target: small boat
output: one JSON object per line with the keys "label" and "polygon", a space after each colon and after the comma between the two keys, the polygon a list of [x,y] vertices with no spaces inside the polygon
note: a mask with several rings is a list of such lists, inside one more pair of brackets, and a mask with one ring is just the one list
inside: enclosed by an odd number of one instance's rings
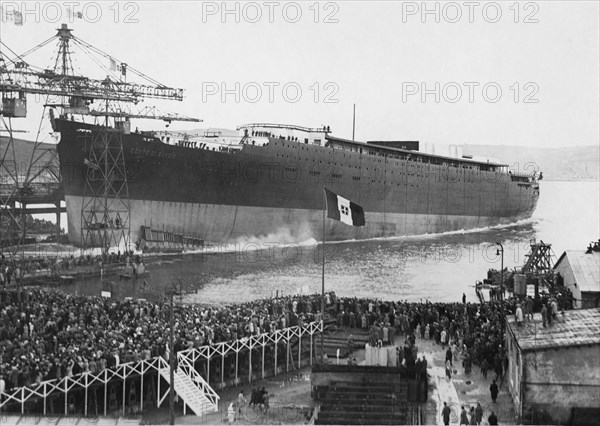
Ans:
{"label": "small boat", "polygon": [[64,282],[71,282],[75,280],[76,278],[74,276],[70,275],[62,275],[58,277],[60,278],[60,280]]}

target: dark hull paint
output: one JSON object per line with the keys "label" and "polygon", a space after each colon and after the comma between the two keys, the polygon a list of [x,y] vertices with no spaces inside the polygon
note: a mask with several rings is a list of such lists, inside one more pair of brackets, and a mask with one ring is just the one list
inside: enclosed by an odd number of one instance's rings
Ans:
{"label": "dark hull paint", "polygon": [[[273,139],[265,146],[244,145],[240,151],[233,153],[211,151],[167,145],[157,139],[146,140],[139,134],[122,135],[130,199],[153,205],[164,202],[171,213],[175,203],[198,207],[199,213],[193,213],[194,218],[181,223],[175,218],[157,218],[152,209],[133,210],[138,203],[132,203],[132,233],[138,233],[137,225],[144,224],[173,232],[195,232],[208,241],[227,241],[240,236],[264,235],[271,221],[274,227],[277,222],[299,227],[306,225],[293,220],[309,220],[311,236],[320,239],[317,213],[323,209],[323,186],[361,205],[365,209],[367,227],[353,229],[344,225],[328,225],[328,238],[363,238],[431,232],[441,232],[507,223],[530,217],[536,206],[539,192],[533,185],[515,182],[505,173],[422,163],[383,156]],[[93,128],[80,123],[57,120],[55,126],[62,134],[58,147],[66,199],[83,199],[86,177],[85,148],[77,128]],[[216,221],[200,211],[209,207],[221,211],[245,212],[247,225],[234,220],[235,230],[216,229],[208,223],[196,223],[196,221]],[[81,209],[68,207],[71,240],[78,244],[77,230],[71,234],[71,226],[81,227]],[[267,223],[261,221],[252,214],[263,214]],[[287,214],[291,217],[280,221],[272,219]],[[415,219],[420,225],[410,229]],[[291,214],[305,211],[306,215]]]}

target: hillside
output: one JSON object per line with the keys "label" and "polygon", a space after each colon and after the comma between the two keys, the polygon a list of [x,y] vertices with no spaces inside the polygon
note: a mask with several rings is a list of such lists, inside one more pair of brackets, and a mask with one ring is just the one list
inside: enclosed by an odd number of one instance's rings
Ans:
{"label": "hillside", "polygon": [[[31,161],[33,151],[35,146],[35,142],[14,138],[14,159],[20,174],[25,174]],[[55,157],[50,151],[55,150],[56,145],[47,143],[41,143],[37,148],[35,155],[35,158],[39,158],[35,165],[40,167],[49,162],[56,162]],[[0,136],[0,158],[4,157],[6,167],[12,171],[14,168],[12,152],[6,152],[8,140],[7,136]],[[2,174],[4,175],[5,171],[3,169]]]}
{"label": "hillside", "polygon": [[509,165],[512,170],[526,173],[534,170],[528,163],[534,163],[539,171],[543,172],[544,178],[548,180],[600,180],[600,146],[579,146],[559,148],[543,148],[516,146],[467,145],[462,146],[463,155],[470,155],[487,158]]}

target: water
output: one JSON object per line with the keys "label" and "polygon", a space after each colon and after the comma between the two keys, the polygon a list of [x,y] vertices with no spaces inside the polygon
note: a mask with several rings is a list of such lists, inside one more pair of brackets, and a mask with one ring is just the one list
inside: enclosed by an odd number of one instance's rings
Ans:
{"label": "water", "polygon": [[[500,268],[501,258],[494,243],[499,242],[504,246],[504,266],[511,268],[522,265],[532,239],[552,244],[556,256],[569,249],[585,249],[588,243],[600,236],[599,200],[600,186],[598,182],[560,182],[542,181],[540,200],[532,218],[513,225],[469,231],[414,237],[404,237],[333,243],[326,250],[325,286],[339,295],[373,297],[389,300],[405,299],[411,301],[429,300],[451,302],[460,300],[464,291],[471,302],[476,300],[474,288],[475,281],[484,278],[489,268]],[[155,299],[164,287],[178,281],[186,289],[197,289],[197,293],[181,297],[183,301],[214,304],[245,301],[282,294],[317,293],[321,291],[321,251],[313,240],[299,245],[270,244],[262,241],[251,244],[233,246],[219,252],[207,255],[190,255],[181,259],[169,260],[148,266],[149,274],[146,279],[152,290],[144,292],[141,287],[142,280],[120,281],[115,277],[114,293],[120,297],[130,296]],[[66,291],[98,295],[102,286],[98,278],[63,287]]]}

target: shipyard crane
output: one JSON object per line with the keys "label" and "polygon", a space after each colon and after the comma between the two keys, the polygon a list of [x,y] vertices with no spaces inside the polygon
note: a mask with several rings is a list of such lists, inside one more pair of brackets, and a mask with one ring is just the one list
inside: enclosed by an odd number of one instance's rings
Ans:
{"label": "shipyard crane", "polygon": [[[23,96],[27,93],[62,97],[73,101],[67,104],[51,106],[67,108],[67,113],[85,114],[85,109],[70,111],[75,105],[82,106],[84,102],[88,104],[95,100],[124,102],[136,104],[146,98],[183,101],[183,89],[169,87],[151,78],[125,63],[120,61],[88,43],[74,36],[66,24],[62,24],[55,36],[37,45],[23,54],[17,54],[4,43],[0,41],[0,47],[13,54],[12,59],[0,51],[0,91],[6,100],[15,99],[24,100],[23,105],[27,106]],[[75,74],[72,63],[71,56],[75,48],[79,49],[102,69],[108,73],[105,79],[97,79]],[[27,62],[26,58],[51,42],[58,39],[58,49],[53,68],[39,68]],[[4,116],[21,117],[26,116],[26,109],[19,107],[19,103],[7,101],[2,110]],[[127,82],[127,76],[132,74],[144,80],[146,84]],[[98,56],[110,62],[108,68],[99,60]]]}
{"label": "shipyard crane", "polygon": [[[14,78],[8,76],[9,67],[20,70],[21,64],[10,59],[2,50],[7,50],[2,42],[0,49],[0,203],[0,243],[3,250],[15,252],[26,242],[26,222],[27,204],[55,204],[57,217],[57,239],[60,234],[60,219],[62,191],[59,186],[58,171],[58,164],[51,150],[41,148],[39,141],[39,131],[29,155],[21,142],[21,155],[17,155],[14,143],[16,133],[27,133],[23,130],[14,129],[12,119],[26,116],[26,95],[29,91],[17,84]],[[30,157],[27,165],[23,158],[23,153]],[[45,207],[43,212],[53,211]],[[37,212],[42,212],[38,207]]]}
{"label": "shipyard crane", "polygon": [[[0,193],[1,213],[7,213],[22,232],[22,242],[25,238],[25,231],[15,216],[15,201],[21,204],[22,222],[24,225],[26,199],[18,194],[30,193],[35,179],[39,179],[41,174],[49,174],[55,178],[56,192],[60,192],[59,185],[58,160],[54,149],[50,154],[41,149],[40,128],[47,108],[51,108],[49,116],[54,117],[53,110],[57,110],[61,118],[77,115],[82,117],[89,116],[97,122],[102,117],[107,128],[111,119],[115,128],[126,133],[129,128],[129,118],[142,118],[167,121],[189,121],[198,122],[202,120],[176,114],[162,113],[153,107],[146,107],[132,112],[128,105],[136,106],[146,98],[182,101],[183,89],[170,87],[155,80],[126,63],[115,58],[74,35],[73,30],[62,24],[55,35],[21,54],[17,54],[0,40],[0,92],[2,99],[0,106],[0,118],[8,135],[8,141],[1,154],[2,189]],[[81,141],[89,152],[90,164],[104,164],[103,168],[88,170],[88,178],[96,180],[103,179],[105,189],[102,194],[95,193],[92,185],[85,185],[91,191],[86,197],[82,211],[82,223],[86,224],[86,236],[82,238],[82,247],[100,246],[106,252],[111,246],[118,245],[120,239],[129,245],[129,207],[125,166],[122,151],[122,141],[120,132],[106,132],[98,141]],[[27,93],[45,96],[44,109],[27,173],[17,172],[13,135],[17,130],[12,128],[12,119],[27,117]],[[80,51],[106,73],[106,77],[98,79],[76,74],[71,54]],[[33,54],[54,41],[56,49],[52,68],[40,68],[27,61]],[[116,213],[121,225],[117,233],[96,227],[98,221],[104,223]],[[121,176],[122,180],[117,187],[110,188],[118,181],[114,176]],[[44,167],[35,167],[43,158],[47,163]],[[110,174],[98,176],[101,170],[111,170]],[[131,76],[143,82],[126,81]]]}
{"label": "shipyard crane", "polygon": [[525,255],[526,261],[522,268],[523,273],[529,273],[538,275],[545,274],[550,274],[553,270],[553,265],[556,260],[556,256],[551,248],[551,244],[547,244],[540,240],[539,243],[534,240],[530,242],[530,247],[531,251]]}

